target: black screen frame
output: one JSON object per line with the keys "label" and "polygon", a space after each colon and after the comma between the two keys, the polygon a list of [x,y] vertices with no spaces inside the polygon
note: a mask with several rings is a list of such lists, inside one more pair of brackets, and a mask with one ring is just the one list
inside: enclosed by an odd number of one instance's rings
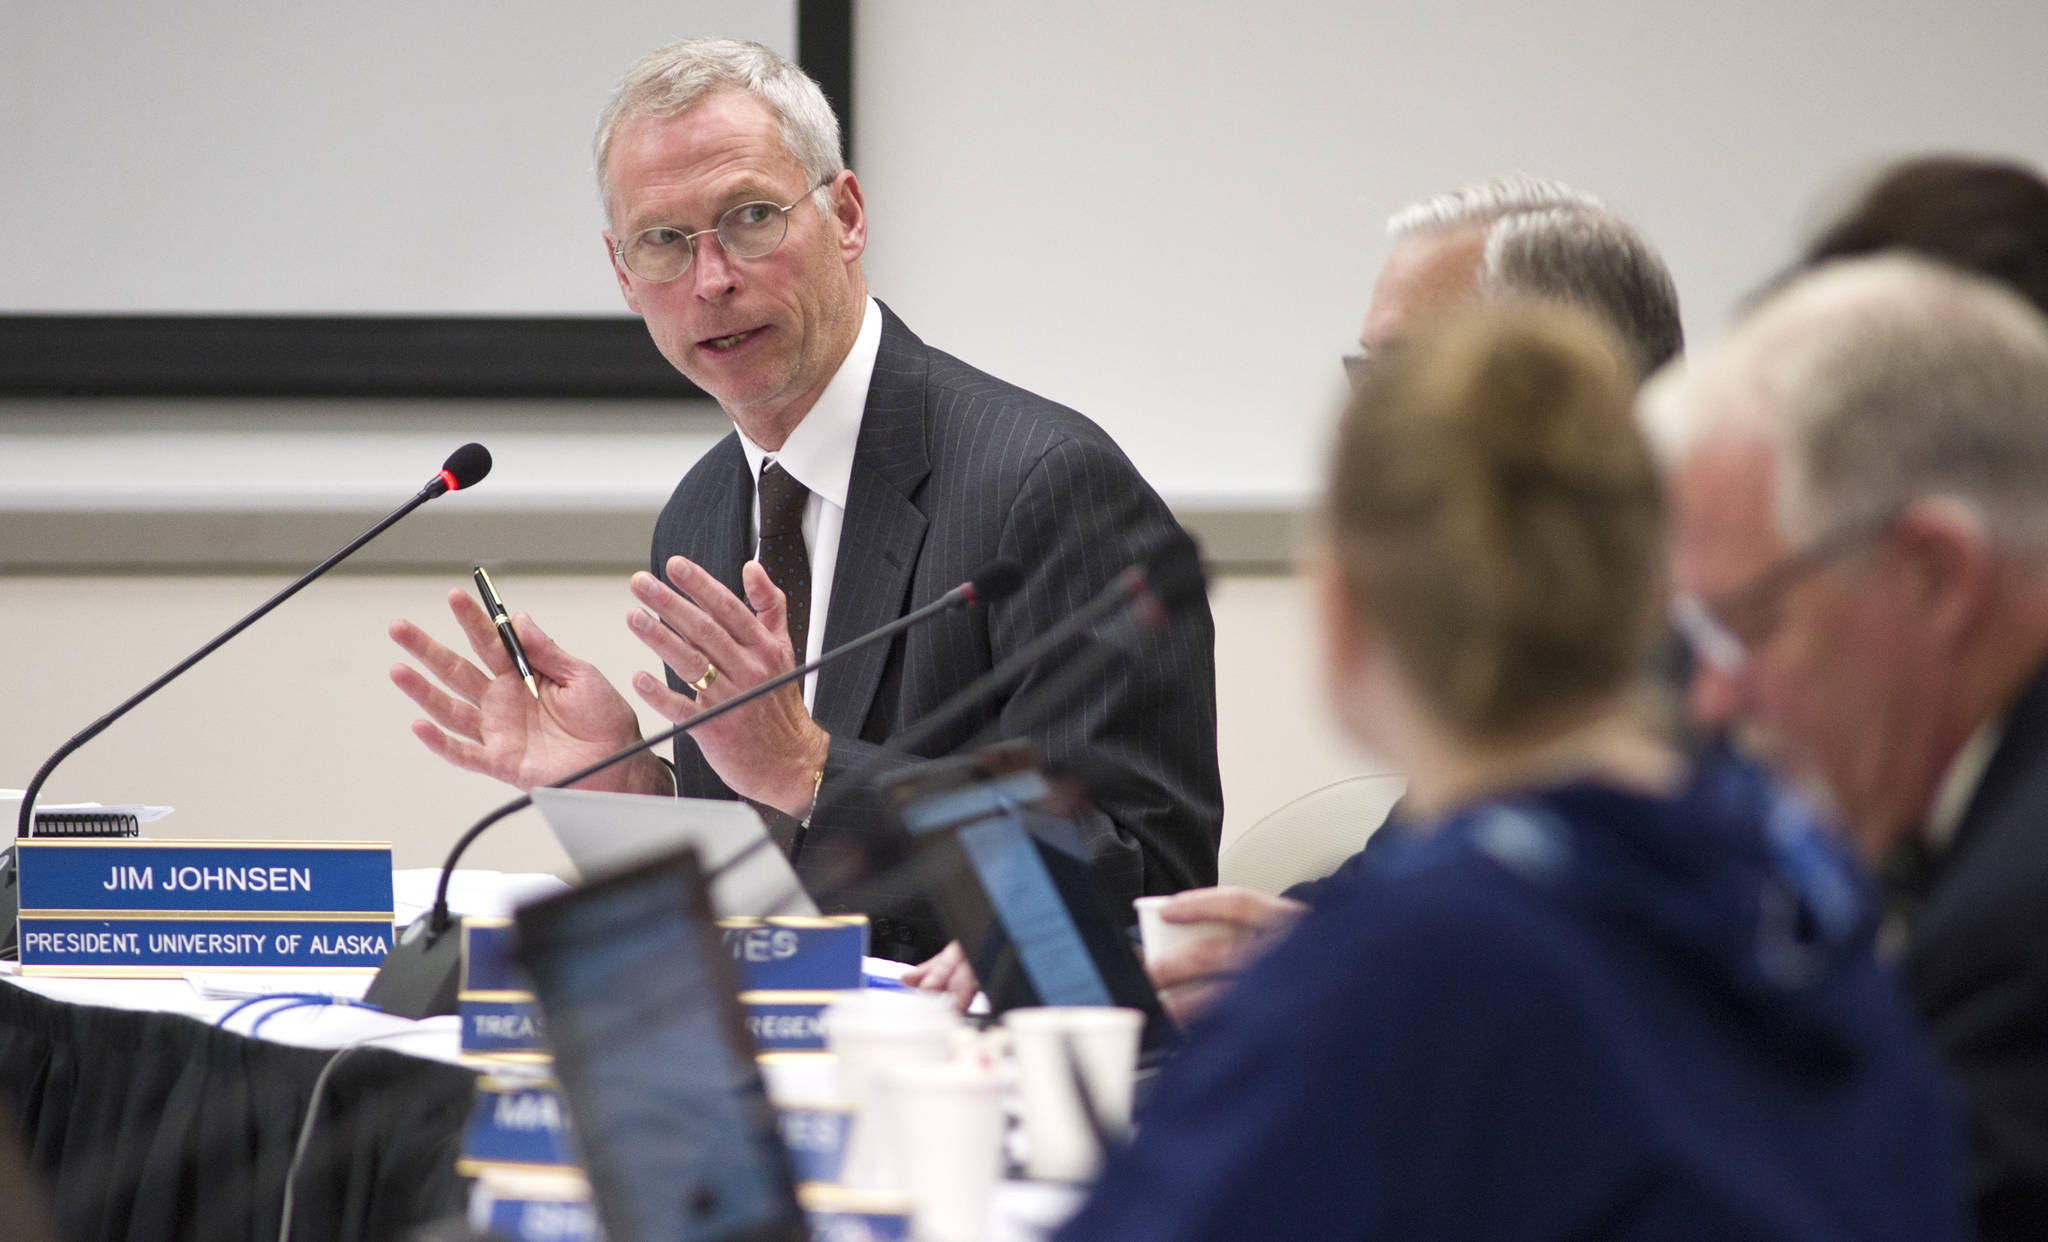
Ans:
{"label": "black screen frame", "polygon": [[[587,934],[591,905],[602,908],[617,897],[643,898],[673,894],[677,902],[662,913],[687,930],[691,960],[675,967],[697,976],[700,1025],[714,1030],[716,1049],[705,1049],[730,1073],[747,1077],[731,1085],[745,1125],[749,1170],[767,1183],[755,1187],[770,1214],[715,1235],[725,1242],[801,1242],[810,1235],[796,1192],[794,1177],[756,1061],[757,1050],[738,999],[739,976],[713,920],[708,883],[696,850],[687,848],[582,884],[573,890],[521,906],[515,912],[514,957],[533,979],[535,994],[550,1033],[556,1078],[577,1135],[606,1133],[625,1118],[606,1116],[588,1088],[600,1078],[596,1068],[613,1047],[594,1043],[579,1011],[551,1009],[547,981],[554,969],[579,964],[578,938]],[[600,1217],[612,1237],[630,1236],[633,1221],[622,1217],[648,1187],[614,1161],[619,1152],[581,1143],[579,1148]]]}
{"label": "black screen frame", "polygon": [[[1084,852],[1074,822],[1082,800],[1079,788],[1044,773],[1029,742],[1013,742],[915,765],[884,778],[883,792],[926,869],[926,893],[936,906],[948,937],[961,943],[996,1014],[1015,1008],[1072,1002],[1041,995],[1005,931],[1006,920],[962,840],[962,830],[991,827],[1015,838],[1015,845],[1035,851],[1062,904],[1068,926],[1087,953],[1111,1004],[1138,1010],[1144,1017],[1140,1065],[1155,1065],[1177,1048],[1182,1034],[1161,1003]],[[1010,813],[976,808],[959,814],[930,812],[949,795],[1020,781],[1043,791]]]}

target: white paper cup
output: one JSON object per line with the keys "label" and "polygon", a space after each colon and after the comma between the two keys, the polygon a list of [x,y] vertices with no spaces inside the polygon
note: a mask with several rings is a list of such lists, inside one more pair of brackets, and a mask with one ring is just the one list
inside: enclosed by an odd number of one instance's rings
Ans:
{"label": "white paper cup", "polygon": [[854,1111],[840,1091],[835,1057],[824,1053],[781,1052],[765,1054],[756,1059],[766,1092],[775,1109],[783,1143],[789,1155],[792,1171],[800,1183],[840,1181]]}
{"label": "white paper cup", "polygon": [[828,1053],[779,1051],[757,1055],[756,1062],[767,1094],[773,1104],[828,1104],[843,1103],[836,1058]]}
{"label": "white paper cup", "polygon": [[974,1065],[900,1062],[882,1068],[880,1082],[881,1132],[912,1176],[906,1180],[913,1203],[914,1233],[922,1242],[981,1242],[986,1237],[991,1197],[1001,1171],[1005,1089],[1001,1077]]}
{"label": "white paper cup", "polygon": [[1143,949],[1148,958],[1174,953],[1193,944],[1210,939],[1236,940],[1245,933],[1239,925],[1227,921],[1215,920],[1181,923],[1168,922],[1160,915],[1160,908],[1172,898],[1165,896],[1145,896],[1134,899]]}
{"label": "white paper cup", "polygon": [[1084,1182],[1095,1176],[1103,1154],[1076,1090],[1075,1067],[1086,1084],[1102,1125],[1114,1140],[1128,1133],[1137,1052],[1144,1015],[1135,1009],[1103,1007],[1015,1008],[1004,1015],[1003,1024],[1010,1032],[1018,1067],[1025,1143],[1025,1170],[1034,1179]]}
{"label": "white paper cup", "polygon": [[854,1123],[840,1177],[846,1185],[885,1190],[904,1189],[904,1172],[868,1117],[877,1113],[878,1077],[881,1067],[902,1062],[944,1062],[950,1059],[955,1031],[962,1022],[942,995],[876,989],[846,992],[826,1007],[823,1017],[829,1049],[836,1055],[840,1095],[855,1108]]}

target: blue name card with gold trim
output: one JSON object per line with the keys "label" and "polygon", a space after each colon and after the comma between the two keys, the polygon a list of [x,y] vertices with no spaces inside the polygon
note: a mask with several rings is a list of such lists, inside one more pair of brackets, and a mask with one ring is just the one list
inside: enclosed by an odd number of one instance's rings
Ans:
{"label": "blue name card with gold trim", "polygon": [[776,991],[743,991],[738,995],[744,1010],[745,1024],[759,1051],[822,1051],[828,1046],[822,1015],[825,1008],[841,994],[836,991]]}
{"label": "blue name card with gold trim", "polygon": [[847,1187],[820,1183],[806,1183],[798,1186],[798,1197],[813,1239],[828,1239],[832,1242],[909,1242],[912,1204],[908,1193]]}
{"label": "blue name card with gold trim", "polygon": [[838,990],[862,987],[862,960],[867,948],[869,927],[865,914],[816,916],[727,917],[717,920],[722,938],[737,967],[741,991]]}
{"label": "blue name card with gold trim", "polygon": [[484,1224],[493,1234],[517,1242],[600,1242],[604,1238],[594,1204],[588,1200],[586,1187],[583,1199],[570,1198],[568,1192],[553,1193],[527,1184],[508,1188],[497,1188],[487,1201]]}
{"label": "blue name card with gold trim", "polygon": [[480,1170],[471,1193],[470,1224],[516,1242],[602,1242],[603,1236],[585,1178],[577,1170],[523,1170],[486,1167]]}
{"label": "blue name card with gold trim", "polygon": [[520,1060],[544,1059],[547,1050],[538,1010],[528,983],[512,958],[513,924],[510,918],[473,916],[462,919],[462,973],[458,999],[462,1052],[466,1055],[494,1056]]}
{"label": "blue name card with gold trim", "polygon": [[456,1171],[463,1176],[476,1176],[484,1166],[576,1166],[578,1162],[565,1107],[553,1082],[509,1080],[487,1075],[478,1081],[474,1105]]}
{"label": "blue name card with gold trim", "polygon": [[26,974],[174,976],[191,969],[265,969],[376,968],[389,950],[392,931],[391,853],[389,843],[30,839],[18,842],[21,965]]}

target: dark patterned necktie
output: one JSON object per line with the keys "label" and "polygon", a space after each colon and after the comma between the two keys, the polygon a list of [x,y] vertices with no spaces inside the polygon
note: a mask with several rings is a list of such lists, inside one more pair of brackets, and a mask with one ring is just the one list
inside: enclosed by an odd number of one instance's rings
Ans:
{"label": "dark patterned necktie", "polygon": [[760,508],[760,560],[772,581],[786,595],[788,630],[798,665],[805,661],[811,602],[811,566],[802,531],[802,521],[810,490],[790,476],[777,462],[764,461],[758,484]]}

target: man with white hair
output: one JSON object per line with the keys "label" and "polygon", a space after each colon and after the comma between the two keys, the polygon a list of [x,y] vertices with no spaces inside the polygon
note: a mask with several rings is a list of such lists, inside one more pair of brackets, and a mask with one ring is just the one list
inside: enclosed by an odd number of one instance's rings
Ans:
{"label": "man with white hair", "polygon": [[[1594,315],[1628,348],[1624,366],[1638,377],[1648,375],[1683,350],[1683,336],[1676,287],[1658,252],[1630,225],[1593,196],[1557,181],[1515,174],[1480,182],[1416,203],[1393,215],[1386,228],[1394,243],[1376,281],[1360,332],[1360,351],[1343,357],[1355,383],[1378,353],[1398,345],[1418,324],[1463,302],[1533,300],[1561,304]],[[1267,940],[1291,924],[1327,885],[1338,884],[1367,857],[1360,853],[1324,881],[1298,886],[1282,899],[1236,887],[1199,889],[1181,894],[1162,908],[1168,922],[1229,922],[1245,933],[1234,939],[1210,938],[1147,961],[1147,968],[1169,1011],[1184,1022],[1204,1011]],[[963,1006],[973,992],[971,972],[960,970],[958,952],[952,951],[907,978],[923,987],[949,990]]]}
{"label": "man with white hair", "polygon": [[2048,322],[2003,288],[1911,258],[1889,257],[1830,264],[1784,288],[1745,320],[1722,348],[1644,394],[1644,421],[1667,469],[1674,514],[1674,618],[1698,657],[1689,706],[1701,724],[1746,736],[1786,775],[1829,798],[1862,854],[1885,867],[1895,906],[1889,928],[1908,995],[1966,1098],[1979,1229],[1986,1239],[2039,1237],[2048,1220],[2048,534]]}
{"label": "man with white hair", "polygon": [[1662,258],[1637,231],[1594,196],[1556,181],[1515,174],[1477,183],[1416,203],[1393,215],[1386,228],[1394,243],[1378,275],[1360,333],[1361,352],[1346,359],[1354,370],[1376,352],[1398,342],[1418,321],[1470,300],[1532,299],[1565,304],[1594,315],[1629,346],[1628,364],[1639,377],[1648,376],[1683,350],[1683,336],[1676,290]]}
{"label": "man with white hair", "polygon": [[[1125,567],[1188,537],[1103,429],[1081,416],[931,349],[868,293],[861,263],[867,227],[860,181],[843,166],[838,123],[818,84],[766,47],[722,39],[686,39],[652,53],[629,70],[602,116],[595,145],[610,261],[623,297],[671,363],[721,404],[735,430],[688,470],[656,524],[650,570],[632,578],[630,626],[666,668],[666,681],[642,670],[632,687],[659,714],[680,722],[935,599],[999,560],[1021,567],[1023,584],[1009,600],[936,618],[679,739],[671,768],[645,754],[586,783],[641,793],[747,798],[769,816],[777,839],[828,910],[842,908],[847,866],[890,838],[893,822],[872,778],[915,761],[888,744],[1103,589]],[[1215,747],[1213,628],[1204,600],[1155,638],[1104,622],[1090,636],[1125,652],[1053,720],[1020,719],[1012,709],[1060,671],[1063,652],[1038,664],[1006,698],[987,703],[922,744],[924,755],[944,755],[981,732],[1029,739],[1050,767],[1087,760],[1098,781],[1079,827],[1104,890],[1120,901],[1213,881],[1222,802]],[[458,590],[450,602],[476,660],[463,659],[406,621],[391,632],[419,665],[394,668],[393,679],[426,713],[413,732],[448,761],[525,788],[555,780],[635,740],[638,726],[627,702],[593,667],[565,652],[522,615],[513,620],[539,681],[529,692],[478,604]],[[916,961],[944,942],[931,907],[907,882],[871,901],[874,953]]]}

